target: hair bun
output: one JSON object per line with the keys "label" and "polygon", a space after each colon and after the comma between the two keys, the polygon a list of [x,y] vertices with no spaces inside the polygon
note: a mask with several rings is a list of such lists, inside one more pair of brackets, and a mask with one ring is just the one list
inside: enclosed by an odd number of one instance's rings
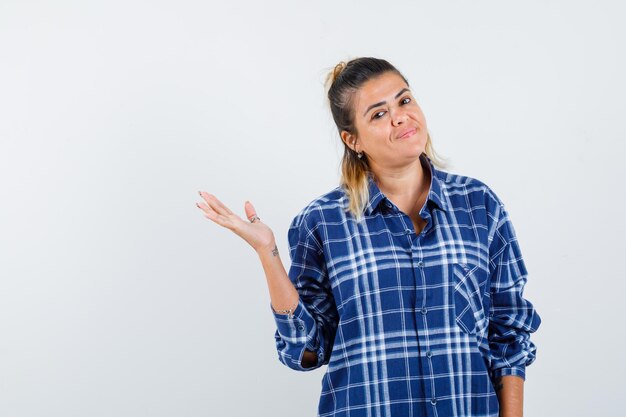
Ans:
{"label": "hair bun", "polygon": [[333,69],[328,72],[325,81],[326,89],[329,90],[339,76],[347,66],[347,64],[345,61],[341,61],[333,67]]}
{"label": "hair bun", "polygon": [[346,68],[347,64],[346,62],[342,61],[341,61],[334,67],[332,77],[333,83],[345,68]]}

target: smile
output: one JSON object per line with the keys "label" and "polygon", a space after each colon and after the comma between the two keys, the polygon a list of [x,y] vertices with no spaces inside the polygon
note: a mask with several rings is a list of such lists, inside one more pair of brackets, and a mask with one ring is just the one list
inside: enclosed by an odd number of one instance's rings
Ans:
{"label": "smile", "polygon": [[415,134],[416,133],[416,129],[412,129],[404,133],[400,136],[399,135],[398,139],[403,139],[411,136]]}

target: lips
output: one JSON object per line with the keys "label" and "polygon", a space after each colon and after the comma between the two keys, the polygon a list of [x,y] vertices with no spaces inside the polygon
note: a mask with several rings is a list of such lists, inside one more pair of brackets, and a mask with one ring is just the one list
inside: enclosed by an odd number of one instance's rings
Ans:
{"label": "lips", "polygon": [[403,139],[412,136],[414,133],[415,135],[416,130],[415,128],[411,128],[401,132],[397,139]]}

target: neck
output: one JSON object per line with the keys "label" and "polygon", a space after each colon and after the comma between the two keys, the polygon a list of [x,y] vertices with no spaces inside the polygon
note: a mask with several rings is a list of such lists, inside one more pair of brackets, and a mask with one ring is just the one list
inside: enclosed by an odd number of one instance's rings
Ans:
{"label": "neck", "polygon": [[395,168],[393,169],[377,167],[372,167],[375,181],[381,191],[390,199],[406,202],[410,201],[415,202],[428,192],[430,185],[430,172],[429,167],[422,164],[422,158],[418,158],[414,163],[399,169]]}

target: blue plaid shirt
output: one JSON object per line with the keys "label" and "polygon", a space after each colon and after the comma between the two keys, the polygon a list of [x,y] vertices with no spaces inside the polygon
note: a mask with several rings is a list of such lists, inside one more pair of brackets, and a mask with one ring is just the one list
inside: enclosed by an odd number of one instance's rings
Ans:
{"label": "blue plaid shirt", "polygon": [[[381,192],[373,180],[369,178],[369,198],[362,223],[357,223],[347,209],[347,196],[341,186],[315,199],[297,214],[288,230],[291,264],[288,274],[301,297],[292,315],[278,313],[269,305],[276,322],[275,341],[280,362],[294,370],[307,371],[328,365],[322,380],[318,416],[371,416],[498,417],[499,405],[492,381],[495,376],[515,375],[525,379],[525,368],[535,360],[536,348],[529,335],[538,329],[542,319],[522,293],[527,279],[527,272],[513,226],[502,201],[486,184],[476,179],[436,169],[424,153],[421,162],[432,173],[428,199],[418,214],[428,222],[420,233],[416,233],[411,219]],[[318,361],[314,367],[302,368],[301,361],[305,349],[317,352]]]}

